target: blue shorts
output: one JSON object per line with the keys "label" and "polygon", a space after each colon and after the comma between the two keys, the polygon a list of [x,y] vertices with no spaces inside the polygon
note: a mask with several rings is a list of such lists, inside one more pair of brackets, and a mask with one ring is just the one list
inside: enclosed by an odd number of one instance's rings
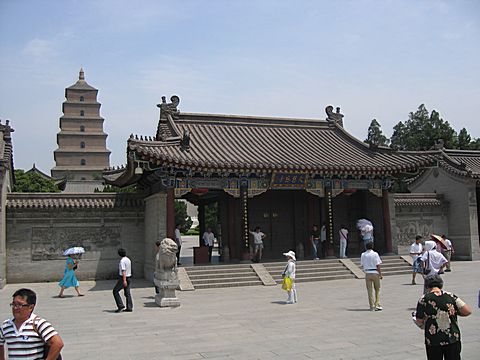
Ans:
{"label": "blue shorts", "polygon": [[412,268],[413,266],[413,272],[417,273],[421,273],[423,272],[422,261],[420,257],[418,257],[413,263]]}

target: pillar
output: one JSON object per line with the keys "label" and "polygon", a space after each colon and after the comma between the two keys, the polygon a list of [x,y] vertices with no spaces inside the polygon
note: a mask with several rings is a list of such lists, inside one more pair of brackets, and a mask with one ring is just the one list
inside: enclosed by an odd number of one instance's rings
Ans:
{"label": "pillar", "polygon": [[333,213],[332,196],[332,192],[331,187],[325,189],[326,193],[325,202],[326,212],[325,210],[326,216],[327,238],[327,243],[326,258],[334,258],[334,234]]}
{"label": "pillar", "polygon": [[393,254],[393,246],[392,239],[391,224],[390,213],[389,198],[389,194],[388,190],[384,189],[382,191],[382,197],[383,219],[384,231],[385,245],[385,249],[387,254]]}
{"label": "pillar", "polygon": [[251,256],[250,255],[250,243],[249,239],[250,235],[249,231],[248,214],[248,181],[242,181],[240,188],[241,209],[242,231],[242,239],[240,248],[241,252],[242,260],[250,260]]}
{"label": "pillar", "polygon": [[166,220],[167,238],[168,237],[172,239],[175,240],[175,201],[174,188],[167,188],[166,205],[167,209]]}
{"label": "pillar", "polygon": [[145,261],[144,266],[144,278],[152,281],[155,268],[155,245],[156,241],[161,240],[167,236],[167,193],[157,193],[150,196],[145,199],[144,236]]}

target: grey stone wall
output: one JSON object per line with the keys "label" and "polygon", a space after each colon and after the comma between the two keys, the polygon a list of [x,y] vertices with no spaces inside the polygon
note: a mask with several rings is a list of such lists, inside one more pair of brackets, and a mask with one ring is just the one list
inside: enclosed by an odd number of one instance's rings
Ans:
{"label": "grey stone wall", "polygon": [[[35,195],[35,203],[30,206],[18,206],[28,198],[19,199],[20,194],[9,194],[7,206],[7,279],[8,283],[29,282],[58,281],[62,278],[66,260],[61,254],[67,248],[73,246],[83,246],[86,252],[81,259],[77,273],[78,280],[115,278],[117,274],[119,257],[117,253],[118,248],[124,247],[132,261],[133,277],[144,278],[143,267],[145,260],[144,231],[144,212],[143,199],[133,197],[129,194],[84,194],[80,195],[58,194],[53,198],[51,194]],[[103,205],[95,205],[94,197],[101,198]],[[71,204],[63,207],[50,206],[66,202]],[[119,201],[123,198],[132,198],[130,202]],[[76,205],[72,205],[73,198]],[[107,201],[110,205],[104,206]]]}
{"label": "grey stone wall", "polygon": [[447,172],[441,168],[435,168],[427,171],[423,177],[411,186],[412,192],[434,192],[438,194],[442,194],[449,204],[449,210],[444,231],[447,236],[452,242],[455,249],[455,258],[466,260],[480,260],[479,232],[478,225],[478,214],[476,198],[476,182],[461,177],[457,177]]}
{"label": "grey stone wall", "polygon": [[409,254],[410,245],[415,241],[415,235],[423,235],[426,241],[430,233],[439,234],[448,233],[447,218],[447,208],[445,204],[442,206],[420,206],[416,205],[404,206],[395,206],[395,212],[391,213],[392,221],[392,233],[393,251],[397,250],[397,254]]}

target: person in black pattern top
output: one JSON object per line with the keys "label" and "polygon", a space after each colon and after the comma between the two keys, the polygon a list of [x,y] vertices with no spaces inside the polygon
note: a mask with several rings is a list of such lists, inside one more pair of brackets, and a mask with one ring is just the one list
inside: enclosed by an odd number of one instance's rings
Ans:
{"label": "person in black pattern top", "polygon": [[0,328],[0,360],[5,360],[5,344],[7,348],[8,359],[36,360],[44,358],[44,347],[45,343],[49,343],[50,349],[47,360],[52,360],[56,359],[64,345],[61,338],[53,327],[49,322],[33,313],[36,303],[36,296],[35,292],[29,289],[22,288],[16,291],[13,295],[13,300],[10,305],[12,309],[13,318],[5,320]]}

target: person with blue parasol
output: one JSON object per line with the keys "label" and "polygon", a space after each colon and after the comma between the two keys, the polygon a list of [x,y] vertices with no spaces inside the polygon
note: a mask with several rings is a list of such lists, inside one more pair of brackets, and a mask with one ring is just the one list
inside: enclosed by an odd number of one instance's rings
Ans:
{"label": "person with blue parasol", "polygon": [[67,256],[66,265],[63,278],[59,283],[61,289],[58,297],[63,299],[64,295],[63,294],[65,289],[70,287],[74,287],[79,297],[80,296],[84,296],[84,294],[80,293],[78,279],[76,278],[75,271],[78,265],[78,260],[77,256],[85,252],[83,247],[74,247],[66,250],[62,255]]}

